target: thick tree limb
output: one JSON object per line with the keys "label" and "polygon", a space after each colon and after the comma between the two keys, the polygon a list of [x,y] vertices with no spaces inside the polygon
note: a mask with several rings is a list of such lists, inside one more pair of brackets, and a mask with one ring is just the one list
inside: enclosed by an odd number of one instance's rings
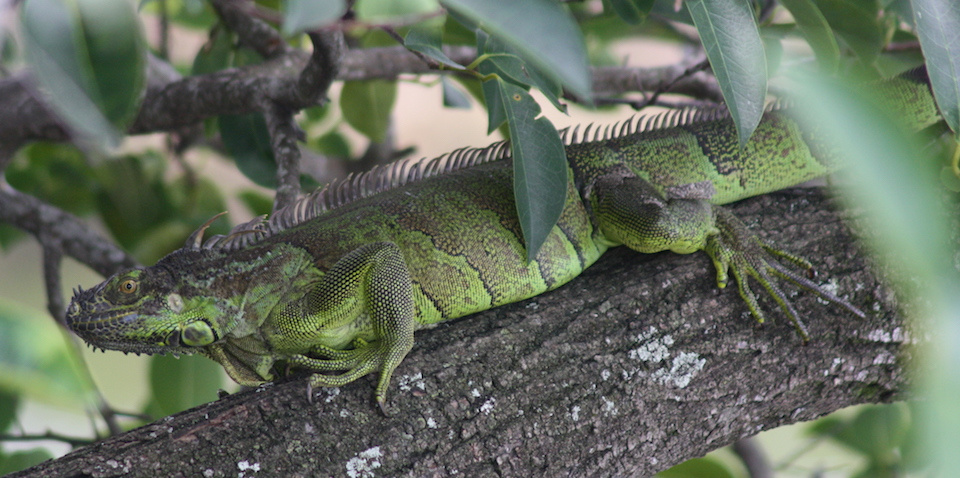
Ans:
{"label": "thick tree limb", "polygon": [[795,190],[741,202],[734,211],[764,237],[813,260],[837,287],[837,293],[870,313],[861,321],[804,294],[795,301],[810,330],[812,341],[803,346],[786,319],[758,328],[734,290],[717,291],[710,262],[703,254],[643,256],[623,249],[610,252],[579,278],[557,290],[515,305],[498,308],[418,333],[417,345],[398,371],[390,399],[393,417],[381,417],[372,398],[374,376],[335,390],[321,390],[310,404],[302,377],[230,396],[101,442],[12,476],[341,476],[350,469],[363,476],[644,476],[763,430],[816,417],[852,404],[903,399],[908,381],[910,336],[891,291],[882,284],[837,213],[819,191]]}

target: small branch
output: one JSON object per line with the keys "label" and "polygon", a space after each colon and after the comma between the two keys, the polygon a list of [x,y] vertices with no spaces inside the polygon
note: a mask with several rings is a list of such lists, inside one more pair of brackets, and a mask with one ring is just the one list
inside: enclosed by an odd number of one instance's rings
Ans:
{"label": "small branch", "polygon": [[14,152],[22,145],[35,140],[66,141],[69,137],[65,128],[43,103],[36,98],[29,86],[35,83],[29,73],[22,72],[10,77],[0,80],[0,144],[5,149]]}
{"label": "small branch", "polygon": [[693,75],[702,71],[709,67],[709,62],[705,59],[686,69],[678,75],[670,80],[662,83],[655,88],[651,94],[642,101],[631,103],[631,105],[634,109],[639,110],[657,103],[661,95],[672,91],[675,85],[684,80],[693,76]]}
{"label": "small branch", "polygon": [[42,434],[26,434],[22,435],[0,434],[0,442],[34,441],[45,440],[53,440],[63,442],[68,444],[74,448],[91,444],[97,440],[85,438],[70,437],[49,431]]}
{"label": "small branch", "polygon": [[757,443],[753,437],[743,438],[733,443],[732,448],[734,452],[738,455],[746,467],[751,478],[773,478],[773,471],[764,451]]}
{"label": "small branch", "polygon": [[17,191],[0,178],[0,221],[6,222],[34,235],[46,247],[58,248],[104,276],[109,276],[121,268],[136,266],[136,261],[111,241],[105,239],[75,216],[29,195]]}
{"label": "small branch", "polygon": [[297,139],[301,132],[295,121],[292,113],[281,106],[276,106],[269,111],[264,113],[264,116],[271,139],[271,144],[277,166],[277,186],[273,209],[275,211],[295,201],[300,192],[299,182],[300,168],[300,152],[297,143]]}
{"label": "small branch", "polygon": [[48,310],[53,318],[61,325],[65,327],[65,312],[66,306],[62,292],[61,270],[62,256],[62,249],[57,245],[47,243],[47,235],[41,235],[39,239],[42,245],[43,255],[43,266],[44,280],[47,294]]}
{"label": "small branch", "polygon": [[111,436],[120,434],[123,430],[117,419],[120,414],[108,404],[98,388],[97,390],[98,400],[98,411],[105,423]]}
{"label": "small branch", "polygon": [[709,75],[688,71],[692,68],[681,63],[659,68],[609,67],[593,67],[593,82],[594,94],[598,96],[613,96],[630,92],[645,92],[661,90],[667,85],[665,92],[707,100],[717,103],[722,101],[722,94],[716,81]]}
{"label": "small branch", "polygon": [[165,59],[169,59],[169,38],[170,28],[168,2],[167,0],[160,0],[158,3],[159,14],[158,15],[158,24],[159,36],[157,50],[160,57]]}
{"label": "small branch", "polygon": [[296,140],[305,135],[299,128],[294,119],[294,112],[305,105],[320,104],[325,101],[327,91],[339,72],[345,48],[343,36],[340,32],[324,32],[309,34],[314,46],[314,50],[309,60],[302,70],[295,85],[297,102],[292,106],[279,102],[271,103],[264,107],[264,115],[271,138],[271,143],[277,167],[277,187],[274,205],[274,211],[293,202],[300,193],[299,183],[301,154]]}
{"label": "small branch", "polygon": [[[440,73],[403,46],[349,50],[344,57],[343,66],[338,79],[348,81],[378,79],[394,79],[403,74],[413,74]],[[454,61],[461,64],[468,64],[476,59],[476,48],[467,46],[449,46],[443,48],[443,52]]]}
{"label": "small branch", "polygon": [[276,58],[288,53],[292,50],[275,28],[250,14],[254,11],[254,4],[246,0],[211,0],[212,5],[219,16],[227,26],[239,36],[241,43],[256,51],[263,57],[269,59]]}
{"label": "small branch", "polygon": [[[312,57],[300,50],[293,50],[265,63],[183,78],[165,62],[150,55],[148,63],[148,86],[138,117],[128,130],[128,134],[142,134],[160,131],[175,131],[217,115],[262,112],[265,98],[279,103],[293,111],[318,104],[334,73],[332,68],[337,62],[336,80],[394,79],[403,74],[439,73],[403,47],[394,47],[344,51],[336,33],[324,32],[313,38],[316,45]],[[14,151],[27,142],[37,140],[65,141],[70,138],[61,123],[25,86],[33,83],[28,73],[0,80],[0,145]],[[602,67],[593,69],[595,93],[599,96],[613,96],[621,93],[652,90],[681,75],[669,92],[719,101],[721,96],[715,84],[702,75],[682,75],[685,66],[676,65],[662,68]],[[446,47],[444,53],[458,63],[470,63],[476,55],[472,47]]]}
{"label": "small branch", "polygon": [[303,103],[320,104],[326,99],[326,94],[333,82],[339,74],[345,53],[346,47],[342,33],[338,32],[309,33],[314,48],[313,52],[307,64],[300,73],[297,85],[299,96]]}

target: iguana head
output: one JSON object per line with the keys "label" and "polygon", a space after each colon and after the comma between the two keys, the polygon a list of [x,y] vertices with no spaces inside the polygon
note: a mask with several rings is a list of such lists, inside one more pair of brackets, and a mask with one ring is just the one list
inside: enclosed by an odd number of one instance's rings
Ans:
{"label": "iguana head", "polygon": [[156,266],[131,269],[117,274],[91,289],[77,289],[66,314],[66,325],[88,343],[96,348],[142,353],[193,353],[200,347],[215,343],[227,332],[225,318],[237,315],[228,302],[213,296],[196,294],[195,274],[167,267],[170,261],[161,260]]}
{"label": "iguana head", "polygon": [[283,244],[243,247],[240,251],[186,247],[173,252],[153,266],[122,271],[91,289],[76,291],[66,314],[67,326],[90,345],[97,348],[149,354],[160,353],[188,354],[231,337],[240,338],[255,333],[277,304],[302,296],[318,278],[311,256],[303,249]]}

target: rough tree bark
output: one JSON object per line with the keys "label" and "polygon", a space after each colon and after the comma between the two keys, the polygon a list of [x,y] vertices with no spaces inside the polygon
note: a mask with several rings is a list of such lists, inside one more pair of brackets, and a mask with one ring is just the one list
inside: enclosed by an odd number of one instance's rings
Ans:
{"label": "rough tree bark", "polygon": [[12,476],[257,476],[646,476],[763,430],[816,417],[853,404],[903,399],[908,381],[911,337],[892,291],[878,280],[878,275],[841,217],[852,215],[818,190],[793,190],[740,202],[733,209],[762,236],[813,260],[822,272],[820,279],[837,283],[837,292],[869,313],[868,319],[858,319],[805,293],[795,299],[813,337],[805,346],[785,319],[759,327],[749,316],[735,289],[717,290],[712,266],[705,255],[640,255],[624,249],[611,251],[581,277],[554,291],[520,303],[481,313],[418,333],[415,349],[399,368],[389,398],[394,415],[382,417],[372,399],[373,375],[338,390],[319,390],[309,404],[304,379],[296,378],[233,395],[91,445]]}

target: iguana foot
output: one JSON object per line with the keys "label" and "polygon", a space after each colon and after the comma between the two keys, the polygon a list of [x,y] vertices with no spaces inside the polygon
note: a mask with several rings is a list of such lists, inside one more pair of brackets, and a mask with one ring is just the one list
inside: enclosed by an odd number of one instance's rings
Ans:
{"label": "iguana foot", "polygon": [[794,325],[803,342],[809,341],[809,334],[798,313],[784,292],[777,284],[774,277],[787,280],[802,288],[813,292],[822,298],[843,307],[858,317],[865,318],[865,314],[853,305],[780,263],[776,259],[783,259],[805,270],[812,278],[813,268],[809,262],[799,257],[777,249],[765,243],[748,230],[744,224],[731,213],[721,207],[715,207],[715,224],[719,232],[709,238],[704,249],[710,256],[716,266],[718,286],[722,288],[727,285],[729,272],[737,283],[741,297],[746,303],[751,313],[760,323],[764,323],[766,318],[749,283],[751,277],[759,283],[780,307]]}
{"label": "iguana foot", "polygon": [[[287,361],[292,367],[317,372],[311,375],[308,382],[308,400],[312,401],[312,390],[317,387],[340,387],[372,372],[379,371],[380,374],[375,392],[375,399],[384,415],[390,416],[386,408],[386,396],[392,374],[411,347],[391,347],[382,341],[368,342],[360,340],[354,342],[355,348],[344,350],[333,349],[325,346],[315,346],[311,351],[311,355],[326,357],[321,359],[302,355],[294,355]],[[321,372],[337,372],[344,371],[339,374],[329,374]]]}

